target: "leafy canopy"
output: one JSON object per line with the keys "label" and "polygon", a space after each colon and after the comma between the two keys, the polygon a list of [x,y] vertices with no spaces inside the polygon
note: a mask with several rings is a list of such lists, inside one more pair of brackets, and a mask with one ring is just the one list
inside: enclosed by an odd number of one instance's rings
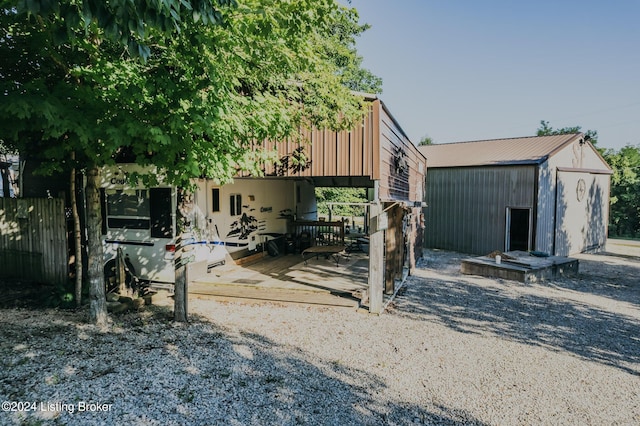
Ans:
{"label": "leafy canopy", "polygon": [[[583,133],[581,126],[567,127],[556,129],[550,126],[548,121],[542,120],[541,119],[540,126],[537,130],[536,136],[542,136],[559,135],[566,134]],[[589,130],[584,132],[585,136],[589,137],[590,142],[595,146],[597,144],[598,136],[597,131]]]}
{"label": "leafy canopy", "polygon": [[418,145],[421,146],[431,145],[434,143],[432,138],[427,135],[426,135],[422,137]]}
{"label": "leafy canopy", "polygon": [[127,48],[130,55],[146,59],[150,54],[147,38],[151,29],[169,36],[180,32],[183,27],[201,24],[205,25],[221,23],[223,18],[221,9],[236,5],[236,0],[85,0],[79,1],[22,0],[15,2],[10,2],[18,12],[32,15],[48,24],[57,20],[55,36],[58,42],[79,42],[95,28],[101,29],[101,37]]}
{"label": "leafy canopy", "polygon": [[[134,18],[145,21],[144,32],[136,33],[120,21],[110,24],[91,11],[92,20],[71,21],[65,11],[76,10],[86,19],[86,8],[99,2],[61,1],[55,10],[32,8],[30,13],[20,13],[19,2],[3,0],[0,18],[0,88],[3,98],[0,108],[0,137],[8,146],[43,158],[51,169],[69,168],[71,151],[76,153],[77,165],[87,168],[113,164],[115,152],[124,151],[132,155],[140,165],[154,165],[174,183],[185,187],[192,178],[205,176],[228,182],[239,168],[260,174],[260,160],[268,157],[268,153],[253,149],[266,139],[275,140],[297,134],[302,126],[346,128],[361,116],[363,100],[352,94],[346,82],[359,66],[353,39],[364,29],[357,24],[357,14],[331,0],[244,0],[233,7],[232,2],[218,1],[213,15],[218,25],[188,25],[197,21],[194,5],[209,2],[141,1],[109,2],[110,13],[120,14],[118,7],[135,8]],[[124,36],[118,41],[109,25],[114,25],[121,33],[142,38],[149,50],[144,61],[123,52]],[[145,20],[154,13],[144,8],[152,4],[164,4],[179,31],[167,32],[167,25]],[[64,32],[69,34],[67,38],[54,36]],[[189,10],[191,22],[184,15]]]}
{"label": "leafy canopy", "polygon": [[611,196],[610,221],[609,231],[610,235],[636,238],[640,236],[640,146],[627,145],[619,150],[608,149],[602,154],[614,171],[611,180]]}

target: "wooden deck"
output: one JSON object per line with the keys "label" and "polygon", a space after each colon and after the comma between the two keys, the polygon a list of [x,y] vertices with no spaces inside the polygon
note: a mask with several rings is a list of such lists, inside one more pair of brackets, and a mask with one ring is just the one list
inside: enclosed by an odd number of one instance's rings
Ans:
{"label": "wooden deck", "polygon": [[498,264],[495,259],[484,256],[474,258],[466,259],[461,262],[461,272],[464,274],[477,275],[500,278],[518,281],[525,283],[533,283],[547,280],[562,276],[576,276],[578,273],[579,261],[573,258],[557,256],[542,257],[535,257],[526,252],[520,251],[512,251],[504,253],[510,257],[503,260]]}
{"label": "wooden deck", "polygon": [[189,284],[189,295],[193,297],[214,297],[220,299],[239,299],[316,304],[332,306],[360,307],[360,302],[368,287],[368,257],[362,253],[353,253],[343,257],[337,267],[335,260],[322,257],[309,259],[305,265],[303,257],[299,254],[282,255],[275,257],[266,256],[252,263],[237,265],[231,262],[213,268],[205,275],[193,280]]}

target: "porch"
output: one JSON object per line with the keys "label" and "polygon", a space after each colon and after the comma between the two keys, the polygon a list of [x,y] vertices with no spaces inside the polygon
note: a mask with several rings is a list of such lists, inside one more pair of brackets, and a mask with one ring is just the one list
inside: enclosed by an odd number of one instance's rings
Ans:
{"label": "porch", "polygon": [[211,297],[224,300],[244,300],[296,303],[357,308],[365,306],[368,287],[369,258],[367,254],[359,252],[341,254],[338,266],[332,257],[326,258],[322,256],[307,258],[306,264],[301,254],[290,254],[273,257],[266,254],[259,254],[246,263],[238,264],[232,261],[212,269],[189,282],[188,292],[191,297],[202,298]]}

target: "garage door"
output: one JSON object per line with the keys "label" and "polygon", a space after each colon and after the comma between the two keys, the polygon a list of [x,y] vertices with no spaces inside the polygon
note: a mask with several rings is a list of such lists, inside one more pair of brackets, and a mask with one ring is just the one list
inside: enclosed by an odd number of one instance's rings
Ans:
{"label": "garage door", "polygon": [[557,177],[555,254],[564,256],[587,251],[596,251],[605,248],[608,218],[609,190],[609,175],[581,172],[559,171]]}

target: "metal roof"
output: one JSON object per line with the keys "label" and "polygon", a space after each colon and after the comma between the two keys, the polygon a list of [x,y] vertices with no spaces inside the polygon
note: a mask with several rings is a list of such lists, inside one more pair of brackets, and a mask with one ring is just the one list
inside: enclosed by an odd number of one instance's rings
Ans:
{"label": "metal roof", "polygon": [[429,168],[446,167],[505,165],[532,164],[541,164],[563,147],[584,136],[582,133],[548,136],[539,136],[452,143],[427,145],[417,147],[427,158],[427,164]]}

